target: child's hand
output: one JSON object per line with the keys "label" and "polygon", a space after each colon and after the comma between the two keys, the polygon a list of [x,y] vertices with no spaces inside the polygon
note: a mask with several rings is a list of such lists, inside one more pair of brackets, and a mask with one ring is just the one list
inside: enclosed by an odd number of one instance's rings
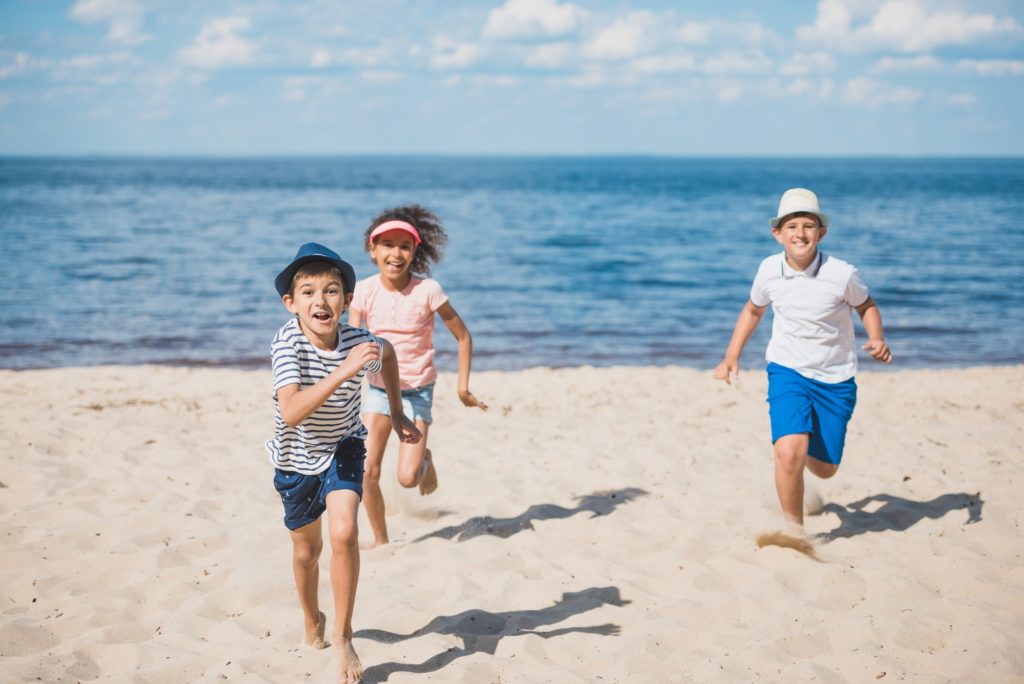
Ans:
{"label": "child's hand", "polygon": [[867,350],[872,358],[887,364],[892,361],[892,355],[890,350],[882,338],[870,339],[861,349]]}
{"label": "child's hand", "polygon": [[726,383],[731,385],[730,376],[731,374],[738,382],[739,370],[739,365],[738,361],[733,361],[725,359],[713,370],[713,376],[715,379],[724,380]]}
{"label": "child's hand", "polygon": [[401,442],[406,443],[414,444],[419,442],[422,436],[420,430],[416,427],[415,423],[402,413],[391,417],[392,428],[398,436]]}
{"label": "child's hand", "polygon": [[366,342],[353,347],[349,352],[345,360],[338,368],[338,372],[348,378],[355,376],[365,366],[378,360],[380,356],[380,351],[377,344],[370,342]]}
{"label": "child's hand", "polygon": [[476,398],[472,393],[467,390],[459,390],[458,395],[463,404],[468,407],[477,407],[484,411],[488,410],[488,405]]}

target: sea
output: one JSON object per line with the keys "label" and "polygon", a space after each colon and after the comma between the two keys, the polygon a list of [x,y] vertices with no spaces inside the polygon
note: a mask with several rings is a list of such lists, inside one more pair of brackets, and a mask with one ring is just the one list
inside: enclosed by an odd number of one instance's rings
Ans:
{"label": "sea", "polygon": [[[273,288],[274,277],[305,241],[323,242],[351,262],[360,278],[376,273],[361,240],[371,218],[387,207],[419,202],[441,216],[450,240],[433,272],[474,337],[474,369],[516,370],[529,367],[680,365],[709,370],[720,360],[760,260],[781,250],[768,228],[784,189],[811,187],[833,220],[821,249],[858,266],[880,309],[896,369],[1020,364],[1024,356],[1024,158],[759,158],[362,156],[291,158],[0,158],[0,369],[129,364],[268,368],[270,340],[289,316]],[[769,313],[743,353],[743,367],[760,369],[771,325]],[[456,342],[438,319],[435,337],[440,370],[455,370]],[[863,355],[862,370],[882,368]]]}

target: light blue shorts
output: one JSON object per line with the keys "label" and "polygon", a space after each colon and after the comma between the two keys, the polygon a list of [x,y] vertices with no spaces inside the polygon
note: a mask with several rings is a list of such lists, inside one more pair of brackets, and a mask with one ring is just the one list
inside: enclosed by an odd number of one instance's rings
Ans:
{"label": "light blue shorts", "polygon": [[809,434],[808,455],[826,463],[837,464],[841,462],[844,447],[847,425],[852,416],[856,402],[857,387],[853,378],[837,383],[827,383],[807,378],[793,370],[775,363],[769,363],[767,367],[768,379],[768,397],[773,444],[784,435],[805,433]]}
{"label": "light blue shorts", "polygon": [[[410,389],[402,389],[401,394],[403,409],[406,416],[414,420],[419,420],[429,425],[432,421],[432,407],[434,383],[422,387]],[[366,394],[363,398],[362,409],[363,413],[376,413],[390,416],[390,407],[385,389],[368,385]]]}

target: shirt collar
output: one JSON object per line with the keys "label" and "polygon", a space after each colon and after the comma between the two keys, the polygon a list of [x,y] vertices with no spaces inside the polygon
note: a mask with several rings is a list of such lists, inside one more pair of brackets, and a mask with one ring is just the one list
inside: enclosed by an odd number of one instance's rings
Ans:
{"label": "shirt collar", "polygon": [[782,254],[781,267],[781,273],[784,278],[789,279],[796,277],[809,277],[813,278],[817,276],[820,270],[824,257],[823,253],[819,248],[815,261],[802,271],[797,271],[790,267],[786,259],[785,253]]}

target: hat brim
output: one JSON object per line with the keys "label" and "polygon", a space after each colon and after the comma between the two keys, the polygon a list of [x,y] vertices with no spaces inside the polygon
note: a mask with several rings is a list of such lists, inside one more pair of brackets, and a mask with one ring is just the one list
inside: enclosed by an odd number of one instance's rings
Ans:
{"label": "hat brim", "polygon": [[311,262],[322,261],[330,264],[338,269],[341,273],[346,294],[351,294],[354,290],[356,279],[353,267],[344,260],[331,258],[324,255],[313,254],[297,258],[278,274],[275,280],[275,287],[278,293],[282,297],[288,293],[295,273],[301,267]]}
{"label": "hat brim", "polygon": [[819,220],[822,227],[827,228],[829,223],[829,218],[827,214],[816,209],[812,208],[798,208],[791,209],[784,214],[771,219],[770,224],[772,228],[777,228],[780,223],[787,217],[796,214],[805,213],[815,215]]}

